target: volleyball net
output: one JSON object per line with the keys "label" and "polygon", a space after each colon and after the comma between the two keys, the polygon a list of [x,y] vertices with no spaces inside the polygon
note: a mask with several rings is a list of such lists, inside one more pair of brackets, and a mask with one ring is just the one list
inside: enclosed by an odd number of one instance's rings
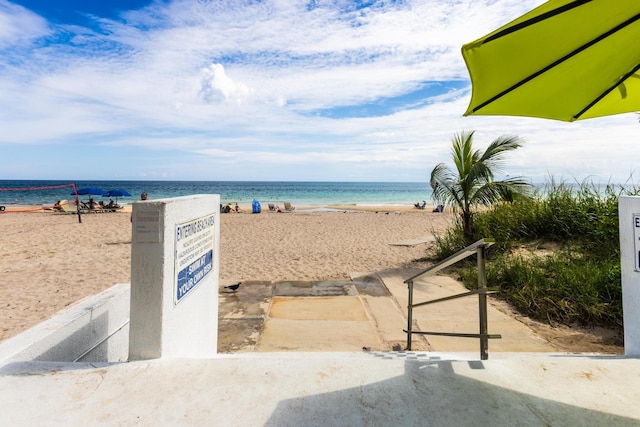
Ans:
{"label": "volleyball net", "polygon": [[[51,211],[56,211],[68,213],[74,213],[78,212],[79,198],[75,182],[70,184],[64,184],[48,186],[25,187],[7,188],[0,188],[0,200],[14,200],[12,204],[4,203],[0,202],[0,214],[24,212]],[[38,197],[51,199],[53,201],[49,203],[20,203],[17,196],[24,196],[28,191],[40,192]],[[72,193],[63,192],[62,190],[68,188],[72,189]],[[28,198],[26,199],[36,199],[36,197]],[[67,198],[64,194],[68,194]],[[53,200],[57,200],[54,204]]]}

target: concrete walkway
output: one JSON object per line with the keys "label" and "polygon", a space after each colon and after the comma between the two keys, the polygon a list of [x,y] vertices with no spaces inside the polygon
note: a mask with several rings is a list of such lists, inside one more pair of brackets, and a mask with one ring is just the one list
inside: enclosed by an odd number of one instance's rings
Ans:
{"label": "concrete walkway", "polygon": [[[283,282],[245,282],[237,292],[221,292],[219,296],[219,333],[218,346],[219,352],[232,353],[243,352],[304,351],[349,351],[401,349],[406,345],[406,335],[402,330],[406,325],[406,318],[398,304],[377,275],[366,275],[351,281]],[[415,349],[427,349],[419,346]]]}
{"label": "concrete walkway", "polygon": [[[238,292],[221,292],[220,301],[218,350],[223,353],[290,351],[360,351],[364,348],[375,351],[407,349],[407,334],[402,330],[407,328],[407,287],[403,280],[415,274],[415,270],[399,269],[370,274],[353,273],[351,281],[288,282],[245,282]],[[479,333],[478,296],[471,296],[414,310],[414,330],[444,332]],[[489,352],[556,352],[555,348],[522,323],[489,305],[488,310],[489,333],[502,335],[501,339],[490,340]],[[411,349],[417,351],[471,352],[479,350],[479,339],[413,335]],[[414,303],[466,292],[461,284],[447,276],[433,276],[418,280],[414,287]]]}

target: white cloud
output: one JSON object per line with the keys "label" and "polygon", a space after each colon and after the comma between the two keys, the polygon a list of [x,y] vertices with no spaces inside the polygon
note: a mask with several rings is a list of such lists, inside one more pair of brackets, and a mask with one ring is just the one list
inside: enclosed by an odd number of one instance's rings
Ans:
{"label": "white cloud", "polygon": [[242,104],[250,96],[250,88],[241,82],[237,82],[228,77],[225,73],[224,67],[220,64],[213,64],[202,70],[203,77],[200,92],[201,95],[206,102],[215,102],[221,100]]}
{"label": "white cloud", "polygon": [[[225,170],[225,179],[246,179],[246,169],[231,168],[234,162],[252,162],[251,174],[272,179],[314,179],[331,170],[333,180],[355,176],[370,180],[385,176],[420,181],[437,162],[449,161],[451,136],[462,129],[475,129],[479,147],[504,134],[518,134],[527,140],[525,147],[514,154],[512,172],[543,178],[548,172],[579,176],[593,174],[626,178],[633,165],[632,144],[640,128],[633,117],[623,116],[570,124],[534,119],[461,116],[469,101],[469,86],[432,98],[430,103],[407,105],[368,118],[329,118],[323,113],[334,108],[379,103],[381,99],[399,97],[430,82],[469,79],[460,51],[461,44],[474,40],[539,4],[543,0],[461,1],[413,0],[375,3],[371,8],[356,10],[350,0],[320,1],[314,9],[302,1],[158,1],[143,9],[124,13],[122,21],[98,20],[99,29],[57,27],[25,9],[0,0],[0,146],[60,144],[81,144],[87,148],[104,147],[154,154],[153,164],[141,153],[130,166],[121,158],[120,167],[136,171],[137,176],[173,176],[186,179],[206,179],[211,170]],[[66,33],[71,43],[42,38],[57,31]],[[185,167],[179,156],[199,158],[198,167]]]}
{"label": "white cloud", "polygon": [[46,21],[37,15],[20,6],[11,3],[6,0],[0,0],[0,49],[10,46],[19,46],[49,34],[49,29]]}

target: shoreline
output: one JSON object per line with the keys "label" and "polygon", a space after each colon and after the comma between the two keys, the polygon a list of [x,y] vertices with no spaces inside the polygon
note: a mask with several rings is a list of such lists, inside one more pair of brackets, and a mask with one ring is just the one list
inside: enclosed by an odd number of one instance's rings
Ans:
{"label": "shoreline", "polygon": [[[405,213],[412,212],[419,213],[432,212],[436,205],[426,205],[426,209],[419,209],[414,206],[402,204],[356,204],[314,204],[295,206],[294,212],[332,212],[349,211],[372,212],[401,212]],[[46,213],[58,215],[74,215],[75,213],[63,212],[57,212],[52,209],[52,205],[5,204],[5,211],[0,212],[0,216],[4,214],[29,213]],[[81,213],[81,215],[91,215],[97,213],[105,214],[110,213],[131,213],[132,209],[132,204],[121,204],[122,208],[114,212],[93,212]],[[252,213],[252,205],[239,205],[241,212],[238,213],[248,214]],[[270,211],[261,204],[261,213],[293,213],[291,212],[276,212]],[[450,212],[450,209],[445,209],[445,213]]]}
{"label": "shoreline", "polygon": [[[179,197],[197,194],[218,194],[223,204],[229,203],[250,206],[253,200],[258,200],[265,207],[270,203],[282,205],[287,201],[296,206],[308,205],[319,206],[355,204],[369,204],[373,205],[402,204],[410,206],[431,197],[431,189],[426,182],[393,182],[323,181],[230,181],[116,180],[67,181],[47,180],[0,180],[0,191],[0,201],[0,205],[52,205],[59,199],[75,200],[75,195],[70,187],[74,182],[78,190],[97,189],[109,191],[115,188],[126,190],[130,196],[119,197],[116,201],[120,204],[130,204],[139,200],[141,192],[146,192],[150,200]],[[99,195],[91,196],[79,194],[81,201],[93,196],[96,201],[108,202],[110,198]]]}

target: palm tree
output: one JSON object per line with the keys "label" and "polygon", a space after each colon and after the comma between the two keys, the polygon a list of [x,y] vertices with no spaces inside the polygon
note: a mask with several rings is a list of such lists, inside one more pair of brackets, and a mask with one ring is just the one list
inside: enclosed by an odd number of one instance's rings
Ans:
{"label": "palm tree", "polygon": [[452,156],[457,171],[452,171],[443,163],[438,164],[431,173],[430,183],[433,190],[433,199],[451,206],[456,212],[459,208],[463,227],[463,234],[466,241],[471,243],[473,239],[473,213],[472,209],[478,206],[489,206],[499,201],[513,201],[519,194],[527,198],[531,193],[531,186],[520,177],[509,178],[499,181],[494,181],[494,174],[499,171],[505,153],[520,148],[524,141],[516,136],[502,136],[493,141],[482,154],[479,150],[473,151],[472,143],[474,131],[468,132],[464,131],[454,136],[453,141]]}

